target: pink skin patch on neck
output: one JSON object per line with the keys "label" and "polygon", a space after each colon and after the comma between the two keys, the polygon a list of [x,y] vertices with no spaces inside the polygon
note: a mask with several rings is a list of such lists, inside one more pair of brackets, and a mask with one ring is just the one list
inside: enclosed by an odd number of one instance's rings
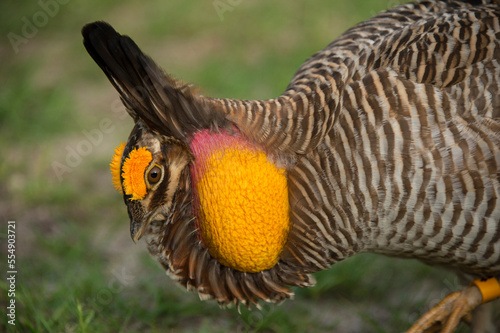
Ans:
{"label": "pink skin patch on neck", "polygon": [[239,149],[244,148],[251,150],[256,150],[256,147],[247,140],[239,135],[239,131],[235,132],[235,135],[231,135],[226,132],[212,133],[208,130],[202,130],[195,135],[190,145],[191,150],[195,157],[195,161],[190,167],[192,183],[196,185],[198,181],[203,175],[207,160],[212,155],[214,151],[224,150],[231,148]]}

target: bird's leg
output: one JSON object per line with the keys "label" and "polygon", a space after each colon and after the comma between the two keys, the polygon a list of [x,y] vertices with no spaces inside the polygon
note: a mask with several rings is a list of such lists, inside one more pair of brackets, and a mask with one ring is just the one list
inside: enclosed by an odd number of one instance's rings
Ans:
{"label": "bird's leg", "polygon": [[435,306],[420,318],[406,333],[416,333],[425,332],[432,328],[437,324],[441,323],[442,327],[441,333],[452,333],[463,317],[470,315],[471,311],[480,305],[500,297],[500,284],[496,278],[492,278],[485,280],[474,280],[471,285],[465,288],[460,291],[454,292],[445,297],[440,303]]}
{"label": "bird's leg", "polygon": [[471,332],[476,333],[494,333],[498,330],[493,326],[492,309],[492,302],[484,304],[475,309],[472,314],[471,327]]}

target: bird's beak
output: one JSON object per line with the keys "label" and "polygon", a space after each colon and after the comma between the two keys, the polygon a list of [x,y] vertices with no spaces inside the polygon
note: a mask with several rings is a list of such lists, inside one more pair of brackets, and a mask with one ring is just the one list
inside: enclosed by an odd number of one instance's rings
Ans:
{"label": "bird's beak", "polygon": [[131,220],[130,225],[130,229],[131,237],[135,244],[141,237],[142,237],[145,231],[144,224],[141,224],[141,223],[134,220]]}
{"label": "bird's beak", "polygon": [[131,219],[130,225],[130,229],[131,237],[135,244],[143,236],[147,229],[153,219],[154,214],[149,214],[145,222],[142,223],[137,221],[133,219]]}

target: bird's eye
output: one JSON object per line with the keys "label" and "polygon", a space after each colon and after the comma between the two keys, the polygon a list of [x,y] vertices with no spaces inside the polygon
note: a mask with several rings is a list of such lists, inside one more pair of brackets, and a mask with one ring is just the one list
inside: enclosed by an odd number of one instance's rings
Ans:
{"label": "bird's eye", "polygon": [[158,166],[155,166],[149,170],[147,177],[148,181],[150,185],[153,185],[159,182],[161,178],[162,169]]}

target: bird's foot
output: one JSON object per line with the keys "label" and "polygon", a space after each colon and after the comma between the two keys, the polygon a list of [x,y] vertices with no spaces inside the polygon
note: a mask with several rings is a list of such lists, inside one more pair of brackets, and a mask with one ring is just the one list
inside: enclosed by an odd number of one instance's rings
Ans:
{"label": "bird's foot", "polygon": [[500,284],[496,278],[491,278],[484,281],[480,280],[476,280],[469,286],[460,291],[454,292],[445,297],[440,303],[435,306],[420,318],[406,333],[410,333],[433,332],[440,327],[440,332],[447,333],[453,332],[458,325],[461,319],[470,318],[471,311],[480,305],[496,298],[500,297]]}

